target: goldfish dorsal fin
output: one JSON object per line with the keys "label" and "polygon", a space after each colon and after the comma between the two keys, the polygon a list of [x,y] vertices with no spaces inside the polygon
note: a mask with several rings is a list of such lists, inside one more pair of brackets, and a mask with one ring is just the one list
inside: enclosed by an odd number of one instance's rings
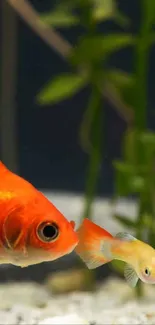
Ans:
{"label": "goldfish dorsal fin", "polygon": [[71,219],[70,223],[73,229],[75,229],[75,222],[72,220]]}
{"label": "goldfish dorsal fin", "polygon": [[133,268],[133,267],[128,264],[126,264],[124,271],[124,275],[126,280],[130,287],[134,288],[135,287],[137,283],[139,278],[138,278],[137,274]]}
{"label": "goldfish dorsal fin", "polygon": [[116,234],[115,237],[116,238],[126,241],[132,241],[136,240],[136,238],[129,234],[125,232],[120,232]]}
{"label": "goldfish dorsal fin", "polygon": [[3,164],[1,160],[0,161],[0,174],[6,172],[8,172],[9,171],[7,167]]}

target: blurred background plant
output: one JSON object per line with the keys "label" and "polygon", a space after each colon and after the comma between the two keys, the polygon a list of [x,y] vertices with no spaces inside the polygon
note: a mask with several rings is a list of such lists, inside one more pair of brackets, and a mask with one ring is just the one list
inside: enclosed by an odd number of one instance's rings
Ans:
{"label": "blurred background plant", "polygon": [[[137,238],[147,241],[153,246],[155,245],[155,171],[154,167],[155,147],[155,134],[147,129],[147,84],[150,48],[154,39],[153,25],[155,20],[155,4],[154,0],[145,0],[141,1],[141,24],[139,32],[135,37],[125,31],[118,33],[111,33],[104,35],[100,32],[98,27],[101,22],[112,19],[123,28],[126,30],[130,23],[128,18],[118,11],[115,1],[111,0],[78,0],[74,1],[64,0],[59,2],[51,12],[41,17],[45,24],[49,24],[55,27],[71,27],[79,24],[84,30],[83,36],[78,38],[76,45],[72,48],[68,57],[68,61],[70,65],[71,72],[66,74],[60,75],[48,82],[38,95],[37,98],[40,104],[51,104],[65,99],[72,96],[83,88],[88,86],[90,90],[89,102],[86,107],[79,133],[82,148],[88,152],[89,156],[89,160],[88,173],[86,178],[85,203],[85,208],[81,218],[87,217],[91,219],[92,205],[97,189],[102,153],[102,143],[104,140],[102,136],[105,120],[103,106],[104,101],[103,94],[109,84],[125,105],[129,105],[132,110],[133,118],[128,126],[122,141],[122,160],[114,161],[115,173],[115,192],[113,204],[121,197],[135,195],[138,200],[138,211],[137,218],[133,221],[129,218],[119,215],[113,215],[117,220],[134,233]],[[109,58],[114,52],[118,51],[127,46],[133,46],[134,58],[134,63],[132,75],[114,68],[108,68],[108,62]],[[122,272],[123,263],[114,262],[112,265],[117,271]],[[139,281],[136,291],[138,296],[142,296],[142,285]]]}
{"label": "blurred background plant", "polygon": [[104,0],[77,0],[73,2],[69,0],[59,2],[50,13],[43,15],[42,19],[45,24],[49,24],[55,27],[71,27],[78,24],[83,28],[83,36],[79,37],[76,44],[71,50],[68,56],[68,61],[70,65],[71,72],[66,74],[60,75],[48,82],[38,95],[37,98],[40,104],[51,104],[65,99],[72,96],[86,86],[90,88],[90,97],[84,114],[79,133],[80,142],[83,149],[87,151],[90,157],[86,181],[86,195],[85,206],[82,218],[87,217],[91,218],[91,210],[92,204],[97,188],[97,183],[100,171],[102,152],[102,132],[105,122],[104,115],[104,111],[101,106],[103,106],[103,93],[109,85],[114,89],[116,93],[120,95],[120,87],[126,87],[132,83],[132,77],[122,71],[108,68],[108,61],[110,56],[115,52],[125,47],[130,46],[134,43],[134,37],[128,33],[111,33],[104,36],[98,29],[99,23],[112,18],[115,22],[126,27],[129,23],[128,19],[119,12],[113,0],[108,1]]}

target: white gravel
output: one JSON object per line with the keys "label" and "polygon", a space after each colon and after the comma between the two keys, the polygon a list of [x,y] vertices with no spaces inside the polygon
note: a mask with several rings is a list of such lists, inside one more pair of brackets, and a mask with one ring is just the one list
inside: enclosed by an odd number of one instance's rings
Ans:
{"label": "white gravel", "polygon": [[17,283],[0,286],[0,324],[34,324],[39,325],[44,324],[127,324],[155,324],[155,286],[145,286],[145,298],[141,301],[138,302],[134,296],[132,290],[128,287],[126,281],[112,278],[105,283],[101,284],[94,293],[88,292],[77,292],[59,296],[51,295],[46,291],[44,287],[33,283]]}

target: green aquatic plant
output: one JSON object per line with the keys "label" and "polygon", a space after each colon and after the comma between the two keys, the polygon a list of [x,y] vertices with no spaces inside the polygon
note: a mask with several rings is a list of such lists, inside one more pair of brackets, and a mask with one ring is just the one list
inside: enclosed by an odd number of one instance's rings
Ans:
{"label": "green aquatic plant", "polygon": [[[138,207],[137,215],[134,221],[124,216],[115,216],[116,219],[123,225],[134,232],[136,237],[141,240],[146,241],[155,248],[155,170],[154,166],[155,156],[155,133],[148,130],[147,125],[147,90],[148,78],[149,56],[151,46],[154,39],[153,25],[155,21],[155,3],[153,0],[149,1],[143,0],[141,3],[141,9],[142,17],[140,29],[137,38],[134,49],[135,54],[134,59],[134,77],[133,84],[129,86],[126,100],[130,98],[130,104],[132,105],[134,113],[134,124],[126,132],[123,140],[122,151],[122,157],[121,161],[115,161],[114,166],[116,171],[115,186],[115,198],[131,195],[135,195],[137,199]],[[137,295],[142,296],[142,284],[140,281],[136,288]]]}
{"label": "green aquatic plant", "polygon": [[[154,199],[155,195],[155,176],[154,169],[155,147],[155,134],[151,132],[139,131],[135,128],[127,131],[124,139],[123,148],[122,160],[114,162],[114,166],[116,170],[115,187],[115,200],[118,198],[130,195],[134,195],[137,197],[138,209],[136,218],[133,220],[132,216],[127,217],[120,215],[114,215],[115,219],[132,232],[139,240],[147,241],[150,245],[155,246],[155,203]],[[136,290],[137,294],[141,296],[142,288],[142,282],[139,281]],[[117,262],[117,266],[115,262],[111,264],[117,269],[118,264]]]}
{"label": "green aquatic plant", "polygon": [[129,22],[118,10],[113,0],[105,1],[107,0],[80,0],[72,1],[66,0],[60,2],[51,12],[42,16],[43,23],[58,27],[74,27],[76,24],[83,28],[83,35],[79,37],[75,45],[71,50],[67,58],[72,72],[60,75],[48,82],[38,94],[37,99],[40,104],[53,104],[72,96],[85,87],[89,87],[90,91],[90,95],[88,100],[79,132],[80,142],[83,149],[86,150],[89,156],[89,163],[86,176],[85,203],[83,217],[87,217],[91,218],[91,213],[92,203],[96,193],[102,155],[102,131],[104,127],[103,123],[104,119],[104,102],[103,93],[109,90],[109,85],[117,94],[116,84],[122,83],[127,84],[130,82],[130,77],[121,71],[107,68],[107,63],[110,56],[115,52],[120,50],[125,47],[133,45],[134,41],[134,37],[130,34],[126,33],[112,33],[104,35],[97,30],[98,23],[111,19],[123,26],[127,26]]}

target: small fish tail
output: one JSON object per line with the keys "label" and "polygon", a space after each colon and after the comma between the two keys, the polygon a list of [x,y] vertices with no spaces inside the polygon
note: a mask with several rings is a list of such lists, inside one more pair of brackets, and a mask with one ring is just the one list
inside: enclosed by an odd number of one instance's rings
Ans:
{"label": "small fish tail", "polygon": [[88,219],[84,219],[83,222],[77,231],[78,239],[79,237],[79,242],[75,249],[75,251],[80,257],[87,266],[90,269],[94,269],[100,266],[109,262],[113,259],[110,249],[110,242],[114,239],[112,235],[104,229],[94,223]]}

